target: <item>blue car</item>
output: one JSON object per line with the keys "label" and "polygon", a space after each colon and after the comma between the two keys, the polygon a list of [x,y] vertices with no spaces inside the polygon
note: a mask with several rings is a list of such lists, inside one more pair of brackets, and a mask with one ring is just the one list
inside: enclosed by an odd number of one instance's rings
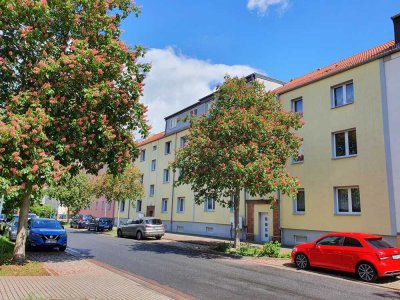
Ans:
{"label": "blue car", "polygon": [[27,240],[26,244],[28,249],[39,247],[44,247],[57,248],[61,251],[65,251],[67,244],[67,234],[63,226],[58,221],[54,219],[42,218],[36,218],[28,221],[28,231]]}

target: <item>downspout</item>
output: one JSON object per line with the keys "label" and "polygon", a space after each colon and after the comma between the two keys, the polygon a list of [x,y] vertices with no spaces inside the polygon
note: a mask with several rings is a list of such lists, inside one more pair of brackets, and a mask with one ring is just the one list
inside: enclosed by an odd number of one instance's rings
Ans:
{"label": "downspout", "polygon": [[[174,199],[174,195],[175,185],[174,187],[176,172],[173,172],[172,185],[171,202],[171,206],[170,223],[170,228],[171,234],[173,231],[173,217]],[[174,155],[174,162],[176,159],[177,139],[177,131],[175,134],[175,138]]]}

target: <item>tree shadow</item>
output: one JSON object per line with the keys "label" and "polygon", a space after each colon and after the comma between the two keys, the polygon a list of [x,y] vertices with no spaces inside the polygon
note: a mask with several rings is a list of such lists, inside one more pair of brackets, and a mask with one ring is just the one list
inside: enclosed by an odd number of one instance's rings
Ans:
{"label": "tree shadow", "polygon": [[[76,249],[68,247],[66,252],[62,252],[55,248],[54,249],[50,248],[36,248],[26,252],[28,259],[32,261],[45,262],[65,262],[76,261],[84,259],[92,258],[94,257],[90,254],[92,250],[88,249]],[[74,254],[70,253],[73,252]]]}

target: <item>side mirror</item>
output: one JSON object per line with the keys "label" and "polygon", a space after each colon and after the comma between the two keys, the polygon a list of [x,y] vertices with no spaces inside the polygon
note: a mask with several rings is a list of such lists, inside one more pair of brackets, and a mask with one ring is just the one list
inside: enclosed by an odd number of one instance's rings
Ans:
{"label": "side mirror", "polygon": [[63,225],[61,225],[62,229],[65,229]]}

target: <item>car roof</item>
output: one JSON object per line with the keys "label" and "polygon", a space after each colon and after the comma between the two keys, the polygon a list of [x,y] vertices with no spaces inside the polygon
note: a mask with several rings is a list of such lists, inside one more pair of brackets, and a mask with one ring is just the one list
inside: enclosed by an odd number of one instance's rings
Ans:
{"label": "car roof", "polygon": [[329,236],[333,236],[338,235],[348,237],[355,237],[364,239],[375,238],[382,238],[382,236],[372,234],[356,232],[333,232],[335,233],[330,233],[326,235]]}
{"label": "car roof", "polygon": [[36,221],[45,220],[51,220],[58,221],[52,218],[34,218],[36,219],[32,219]]}

